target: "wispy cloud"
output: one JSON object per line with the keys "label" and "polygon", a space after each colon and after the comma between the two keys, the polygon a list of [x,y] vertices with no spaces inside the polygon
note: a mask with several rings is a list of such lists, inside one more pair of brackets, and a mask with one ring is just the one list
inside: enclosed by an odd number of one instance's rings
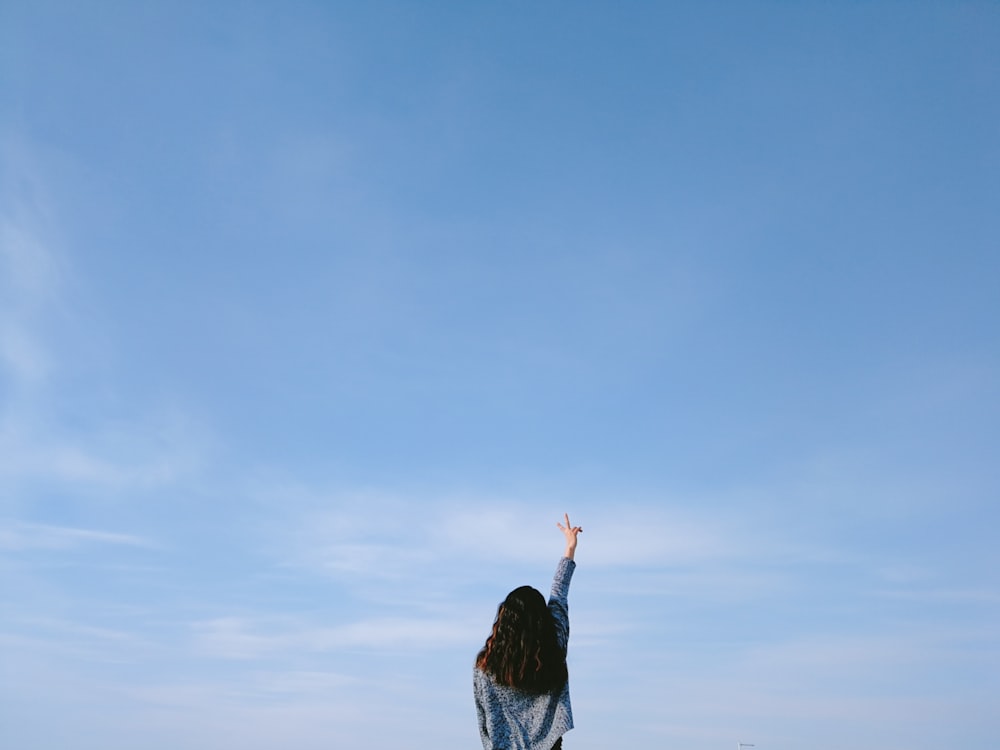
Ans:
{"label": "wispy cloud", "polygon": [[136,535],[91,529],[12,521],[0,524],[0,549],[12,551],[37,550],[62,550],[76,548],[87,545],[111,545],[152,548],[156,546],[152,541]]}
{"label": "wispy cloud", "polygon": [[331,627],[317,627],[304,622],[273,618],[253,619],[238,617],[224,617],[192,624],[195,647],[199,653],[217,658],[243,660],[259,659],[292,652],[330,652],[342,649],[434,649],[468,643],[471,634],[481,630],[481,624],[467,620],[395,617],[366,619]]}
{"label": "wispy cloud", "polygon": [[887,731],[899,740],[913,735],[919,722],[981,720],[988,701],[989,676],[996,667],[995,655],[979,666],[983,681],[950,685],[942,690],[934,686],[948,684],[956,674],[968,674],[962,634],[955,632],[945,636],[934,627],[919,627],[895,633],[887,632],[845,635],[834,632],[806,637],[796,635],[765,645],[753,643],[718,643],[716,649],[700,651],[693,657],[679,653],[664,658],[671,648],[659,649],[648,663],[630,663],[631,690],[624,696],[618,686],[603,685],[598,677],[612,667],[614,655],[591,651],[577,652],[575,704],[606,732],[613,715],[645,727],[652,736],[665,739],[703,735],[717,739],[740,735],[749,740],[794,738],[805,730],[841,745],[854,732]]}
{"label": "wispy cloud", "polygon": [[96,327],[78,309],[76,295],[83,283],[71,273],[72,260],[59,231],[59,212],[47,194],[45,177],[29,144],[0,139],[0,377],[6,385],[0,407],[0,482],[6,482],[6,491],[0,493],[0,506],[10,506],[26,495],[19,483],[38,480],[72,486],[75,495],[80,488],[97,486],[109,490],[142,489],[171,482],[197,463],[199,452],[206,447],[205,433],[181,409],[152,405],[145,414],[126,420],[99,417],[74,426],[59,416],[68,403],[75,415],[79,410],[80,382],[87,382],[86,395],[114,393],[114,382],[84,380],[98,375],[78,362],[79,338],[94,339]]}
{"label": "wispy cloud", "polygon": [[881,596],[901,600],[943,604],[971,604],[1000,605],[1000,589],[966,588],[957,588],[901,589],[889,589],[876,592]]}
{"label": "wispy cloud", "polygon": [[210,444],[206,431],[197,426],[186,414],[165,412],[148,415],[147,419],[124,423],[98,425],[94,430],[71,432],[46,426],[43,419],[22,414],[0,426],[0,477],[13,481],[40,480],[71,485],[78,489],[94,486],[110,490],[146,489],[165,485],[196,472]]}
{"label": "wispy cloud", "polygon": [[[334,575],[386,576],[461,559],[518,565],[542,563],[562,552],[562,539],[555,524],[563,519],[557,504],[548,499],[443,493],[343,492],[276,487],[263,493],[276,506],[280,497],[284,527],[268,526],[268,533],[289,537],[273,548],[293,551],[287,561]],[[669,510],[670,503],[617,502],[611,508],[587,498],[576,505],[581,515],[571,515],[571,520],[585,525],[581,545],[587,565],[592,568],[689,566],[802,552],[801,547],[736,516]]]}
{"label": "wispy cloud", "polygon": [[94,625],[72,619],[38,616],[18,616],[12,612],[0,621],[0,642],[5,643],[7,647],[45,659],[77,661],[91,663],[113,663],[126,662],[147,657],[161,650],[147,634],[123,628]]}
{"label": "wispy cloud", "polygon": [[[41,327],[46,316],[58,302],[58,296],[61,285],[61,275],[55,255],[36,227],[40,220],[37,207],[16,192],[10,183],[18,181],[7,178],[2,184],[0,218],[0,364],[15,382],[23,386],[39,382],[48,374],[52,366],[51,356],[42,342]],[[12,167],[9,158],[0,158],[0,167]],[[0,155],[6,157],[8,149],[0,146]],[[24,179],[22,170],[15,168],[18,177]]]}
{"label": "wispy cloud", "polygon": [[272,704],[279,701],[285,704],[311,705],[315,701],[343,701],[352,689],[364,684],[364,680],[341,672],[320,670],[281,669],[277,670],[251,670],[239,673],[238,680],[226,681],[153,684],[137,686],[133,694],[145,705],[191,710],[208,705]]}

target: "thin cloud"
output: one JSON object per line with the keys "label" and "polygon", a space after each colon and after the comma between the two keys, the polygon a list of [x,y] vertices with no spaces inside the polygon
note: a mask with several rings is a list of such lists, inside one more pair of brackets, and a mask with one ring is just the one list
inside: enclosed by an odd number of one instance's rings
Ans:
{"label": "thin cloud", "polygon": [[106,545],[151,548],[158,546],[150,540],[136,535],[109,531],[13,521],[0,526],[0,549],[12,551],[41,550],[63,550],[79,548],[83,546]]}
{"label": "thin cloud", "polygon": [[125,631],[87,626],[70,621],[61,621],[43,618],[25,618],[1,622],[4,631],[0,633],[0,645],[6,653],[30,654],[35,658],[63,663],[75,662],[93,664],[109,664],[133,662],[159,650],[155,643],[142,635]]}
{"label": "thin cloud", "polygon": [[344,649],[427,649],[444,648],[467,643],[479,623],[457,621],[453,619],[434,619],[401,617],[365,619],[333,627],[315,627],[306,623],[237,617],[225,617],[194,623],[192,627],[195,650],[202,655],[230,660],[252,660],[299,652],[332,652]]}
{"label": "thin cloud", "polygon": [[52,359],[45,346],[40,330],[44,315],[54,303],[59,285],[55,262],[46,246],[29,231],[7,216],[0,216],[0,364],[19,385],[30,385],[42,381],[52,368]]}
{"label": "thin cloud", "polygon": [[0,359],[8,372],[12,374],[15,380],[22,383],[41,381],[50,370],[51,361],[38,339],[23,321],[3,311],[0,311]]}
{"label": "thin cloud", "polygon": [[91,430],[74,432],[54,429],[40,416],[28,409],[5,420],[0,426],[0,480],[8,489],[0,503],[12,507],[30,500],[36,485],[62,486],[70,496],[79,497],[98,489],[104,498],[119,497],[127,493],[148,491],[176,484],[199,476],[207,455],[214,450],[214,441],[206,430],[187,414],[177,409],[162,410],[130,422],[111,424],[98,424]]}
{"label": "thin cloud", "polygon": [[893,599],[941,604],[967,604],[1000,605],[1000,590],[990,589],[955,587],[956,588],[902,589],[889,589],[874,592],[878,595]]}
{"label": "thin cloud", "polygon": [[[291,493],[279,488],[265,494],[283,498],[282,512],[294,516],[284,531],[300,543],[280,547],[302,550],[293,560],[332,573],[378,576],[403,566],[433,565],[458,558],[533,565],[561,552],[561,538],[555,524],[563,518],[555,503],[541,498],[437,495],[429,493],[341,492],[309,491],[301,488]],[[632,566],[641,567],[687,566],[723,561],[769,557],[795,548],[790,543],[780,544],[774,534],[743,521],[712,514],[681,513],[662,509],[663,503],[618,503],[611,512],[590,501],[581,501],[577,507],[586,508],[587,518],[571,513],[571,521],[585,525],[582,541],[588,566],[595,568]]]}
{"label": "thin cloud", "polygon": [[284,671],[256,672],[249,676],[249,686],[261,694],[275,694],[285,696],[320,696],[339,691],[346,687],[357,684],[360,680],[355,676],[337,672],[314,670],[290,670]]}
{"label": "thin cloud", "polygon": [[[0,407],[0,481],[11,482],[0,504],[13,504],[22,493],[16,483],[37,480],[71,485],[75,495],[81,486],[113,490],[141,489],[166,484],[192,469],[207,441],[203,432],[180,409],[161,409],[128,424],[99,420],[85,430],[74,430],[58,423],[59,406],[72,399],[74,414],[80,409],[77,395],[62,388],[65,374],[78,375],[80,371],[70,352],[79,355],[79,340],[93,337],[85,315],[79,315],[68,292],[72,262],[55,236],[58,230],[42,174],[33,161],[31,149],[0,140],[0,297],[0,374],[9,385],[8,396]],[[108,390],[105,382],[97,390]]]}
{"label": "thin cloud", "polygon": [[19,387],[29,387],[41,382],[53,369],[53,358],[44,342],[44,324],[61,307],[60,296],[63,289],[65,259],[58,256],[49,237],[52,233],[49,202],[43,182],[33,164],[30,152],[7,139],[0,142],[0,172],[4,177],[0,182],[0,312],[0,366]]}
{"label": "thin cloud", "polygon": [[85,446],[54,437],[44,440],[29,441],[16,435],[12,429],[7,429],[0,436],[0,444],[6,448],[4,459],[0,459],[0,476],[54,480],[64,483],[118,487],[159,484],[169,480],[174,474],[171,462],[162,456],[148,463],[137,463],[118,460],[100,455],[94,446]]}

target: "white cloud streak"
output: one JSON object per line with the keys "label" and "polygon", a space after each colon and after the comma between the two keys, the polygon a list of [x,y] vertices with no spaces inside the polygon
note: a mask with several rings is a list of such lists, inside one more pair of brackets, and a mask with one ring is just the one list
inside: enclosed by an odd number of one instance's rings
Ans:
{"label": "white cloud streak", "polygon": [[151,415],[147,420],[112,426],[82,434],[63,434],[43,427],[29,416],[9,420],[0,429],[0,478],[15,481],[40,480],[73,486],[77,490],[87,487],[98,487],[110,490],[146,489],[169,484],[197,471],[201,458],[209,443],[204,433],[183,414]]}
{"label": "white cloud streak", "polygon": [[109,545],[152,548],[156,546],[153,542],[140,536],[107,531],[14,521],[4,524],[0,523],[0,549],[11,551],[42,550],[67,550],[92,545]]}
{"label": "white cloud streak", "polygon": [[192,624],[196,651],[206,656],[225,659],[244,660],[260,659],[293,652],[332,652],[344,649],[425,649],[445,648],[465,643],[482,629],[481,623],[445,619],[408,618],[404,617],[367,619],[331,627],[317,627],[305,623],[284,620],[225,617]]}
{"label": "white cloud streak", "polygon": [[[515,565],[538,565],[562,553],[562,538],[555,524],[563,518],[552,501],[484,496],[437,497],[422,493],[409,495],[373,492],[354,493],[311,491],[278,487],[265,492],[266,504],[281,505],[283,527],[268,526],[268,534],[275,534],[274,550],[297,550],[285,561],[336,576],[389,577],[460,559]],[[738,560],[772,559],[777,555],[799,556],[807,553],[799,544],[789,543],[743,519],[714,514],[672,511],[659,504],[619,503],[609,510],[597,502],[579,501],[579,514],[571,514],[571,521],[585,527],[580,543],[581,555],[590,568],[638,567],[643,568],[685,567]]]}
{"label": "white cloud streak", "polygon": [[[205,435],[178,409],[154,409],[150,416],[125,422],[102,419],[75,430],[59,422],[60,408],[72,398],[74,415],[79,412],[78,395],[64,388],[66,375],[80,379],[80,365],[68,355],[81,337],[90,338],[86,317],[79,315],[68,295],[71,262],[58,238],[57,215],[47,194],[45,178],[31,147],[8,140],[0,141],[0,284],[0,379],[6,380],[4,397],[0,402],[0,507],[16,505],[31,496],[22,483],[40,481],[71,487],[74,494],[89,486],[114,491],[149,488],[170,483],[196,466],[199,453],[206,446]],[[94,390],[107,392],[106,383],[92,383]]]}
{"label": "white cloud streak", "polygon": [[42,381],[52,368],[52,359],[43,344],[40,330],[43,318],[56,302],[60,285],[60,276],[54,256],[44,242],[40,239],[7,209],[0,216],[0,364],[19,385],[28,386]]}

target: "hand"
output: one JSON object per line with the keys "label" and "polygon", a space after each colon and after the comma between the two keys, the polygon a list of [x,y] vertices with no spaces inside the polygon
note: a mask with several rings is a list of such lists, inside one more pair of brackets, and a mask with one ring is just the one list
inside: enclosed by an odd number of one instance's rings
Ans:
{"label": "hand", "polygon": [[564,514],[566,526],[557,522],[557,526],[564,534],[566,541],[566,551],[564,556],[570,559],[574,559],[575,550],[577,545],[577,535],[583,531],[582,527],[575,527],[571,525],[568,514]]}

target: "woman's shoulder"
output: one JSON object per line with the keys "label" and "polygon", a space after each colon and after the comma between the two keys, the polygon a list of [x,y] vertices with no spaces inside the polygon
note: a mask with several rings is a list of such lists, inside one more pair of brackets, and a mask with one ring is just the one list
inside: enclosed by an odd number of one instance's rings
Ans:
{"label": "woman's shoulder", "polygon": [[477,666],[473,670],[473,679],[474,683],[477,687],[488,688],[486,687],[496,686],[496,683],[489,673],[486,672]]}

